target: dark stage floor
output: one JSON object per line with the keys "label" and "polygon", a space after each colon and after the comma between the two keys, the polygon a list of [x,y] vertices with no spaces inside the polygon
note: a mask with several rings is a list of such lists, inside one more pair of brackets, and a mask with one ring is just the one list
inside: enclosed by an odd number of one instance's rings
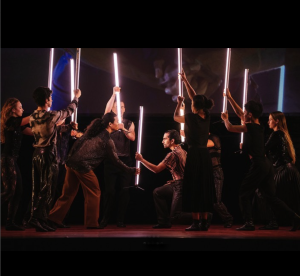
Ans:
{"label": "dark stage floor", "polygon": [[[54,232],[45,232],[47,233],[36,232],[35,229],[27,229],[24,231],[6,231],[4,227],[1,228],[1,251],[300,251],[300,231],[292,232],[289,231],[290,227],[282,227],[278,230],[272,231],[258,230],[250,232],[236,231],[235,229],[242,225],[235,225],[229,229],[224,228],[223,225],[211,225],[209,232],[191,232],[185,231],[186,225],[174,226],[170,229],[152,229],[152,225],[129,225],[125,228],[118,228],[114,225],[109,225],[104,229],[89,230],[81,225],[71,225],[70,228],[62,229],[58,229]],[[262,225],[256,225],[256,230],[257,228]]]}

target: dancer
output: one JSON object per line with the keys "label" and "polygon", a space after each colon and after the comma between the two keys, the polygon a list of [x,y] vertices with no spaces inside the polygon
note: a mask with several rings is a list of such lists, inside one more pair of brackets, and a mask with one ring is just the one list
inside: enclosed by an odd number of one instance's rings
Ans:
{"label": "dancer", "polygon": [[87,229],[97,229],[101,228],[98,223],[99,217],[101,192],[98,180],[93,170],[104,160],[109,158],[114,166],[133,175],[140,173],[140,169],[126,166],[117,156],[114,143],[109,135],[114,131],[117,131],[119,127],[116,115],[112,112],[104,115],[102,119],[99,118],[92,121],[81,138],[76,141],[71,149],[66,162],[66,175],[63,187],[62,194],[55,203],[49,214],[48,220],[52,226],[61,225],[81,185],[83,192],[85,201],[84,210],[84,224]]}
{"label": "dancer", "polygon": [[209,134],[209,140],[214,145],[210,146],[208,144],[208,149],[212,160],[214,180],[217,201],[214,204],[214,209],[218,214],[221,218],[224,224],[224,228],[231,228],[233,223],[233,218],[232,216],[225,205],[222,200],[222,194],[224,179],[224,174],[221,162],[221,143],[220,139],[216,134],[210,133]]}
{"label": "dancer", "polygon": [[[53,200],[53,204],[62,194],[62,189],[66,173],[65,162],[69,151],[76,139],[80,138],[84,134],[80,131],[78,131],[78,124],[74,122],[70,122],[69,124],[66,124],[64,119],[61,123],[57,125],[57,158],[59,169],[56,188]],[[60,225],[57,226],[60,228],[67,228],[71,227],[64,222]],[[65,219],[67,219],[67,214]],[[52,208],[53,206],[49,207]]]}
{"label": "dancer", "polygon": [[[117,223],[116,221],[117,227],[126,227],[125,220],[126,213],[130,198],[129,188],[133,179],[133,175],[125,171],[123,171],[114,166],[110,159],[106,159],[104,162],[104,180],[103,203],[103,216],[100,225],[103,229],[107,226],[111,218],[114,206],[114,204],[117,204]],[[121,108],[121,116],[122,122],[119,126],[119,130],[111,133],[111,137],[115,144],[116,148],[117,154],[121,161],[128,166],[132,168],[133,164],[130,152],[130,143],[135,140],[135,126],[133,122],[124,118],[125,109],[125,105],[123,101],[120,102]],[[113,87],[113,94],[107,103],[104,115],[105,114],[112,111],[117,115],[117,102],[115,101],[116,93],[120,92],[121,87]]]}
{"label": "dancer", "polygon": [[184,131],[186,136],[186,140],[188,147],[188,151],[184,175],[183,192],[183,212],[192,212],[193,222],[191,226],[185,229],[187,231],[207,231],[208,227],[207,220],[208,216],[208,212],[212,212],[214,203],[216,202],[216,196],[214,184],[212,162],[207,146],[210,122],[210,115],[209,110],[214,106],[214,102],[212,99],[208,99],[205,95],[197,95],[189,83],[183,70],[179,74],[186,87],[189,97],[192,101],[191,108],[193,113],[187,113],[184,115],[180,115],[180,109],[183,103],[184,97],[178,96],[177,101],[177,106],[174,113],[174,120],[179,123],[185,123]]}
{"label": "dancer", "polygon": [[33,135],[31,130],[28,126],[29,120],[29,116],[25,117],[22,117],[24,110],[20,101],[16,98],[10,98],[5,101],[1,111],[1,144],[3,144],[3,148],[1,152],[1,172],[3,188],[1,192],[1,204],[8,202],[8,210],[7,219],[5,227],[6,231],[21,231],[26,229],[16,222],[16,216],[21,199],[23,190],[21,173],[17,163],[21,146],[22,138],[23,134],[29,135]]}
{"label": "dancer", "polygon": [[273,211],[278,212],[282,211],[291,219],[293,227],[289,231],[296,231],[300,226],[300,217],[282,201],[275,196],[274,170],[270,161],[265,155],[264,134],[264,128],[260,123],[259,119],[263,112],[263,108],[261,103],[251,100],[245,104],[245,113],[232,97],[228,88],[227,93],[222,95],[226,96],[234,111],[244,124],[240,125],[232,125],[228,118],[228,111],[221,113],[221,117],[228,131],[238,133],[245,132],[245,137],[243,145],[243,151],[246,152],[251,160],[250,168],[242,182],[239,193],[239,199],[241,211],[245,222],[243,226],[235,229],[239,231],[254,231],[255,227],[252,214],[252,200],[255,191],[258,187],[269,204],[270,204]]}
{"label": "dancer", "polygon": [[[213,172],[214,180],[216,195],[216,203],[214,203],[214,209],[218,214],[221,218],[224,223],[224,228],[231,228],[233,223],[233,218],[225,205],[222,201],[222,193],[224,178],[224,173],[222,168],[221,159],[221,145],[220,138],[215,134],[209,133],[209,138],[207,144],[208,149],[210,154],[213,166]],[[212,219],[213,215],[212,213],[208,213],[208,227],[210,226]],[[180,130],[181,135],[185,137],[184,130]]]}
{"label": "dancer", "polygon": [[[167,183],[153,190],[153,196],[157,217],[158,224],[153,226],[154,229],[171,228],[172,224],[188,224],[192,222],[192,214],[182,212],[182,189],[184,170],[187,152],[180,146],[181,140],[180,135],[178,131],[173,129],[165,132],[162,141],[164,148],[168,148],[172,151],[167,154],[163,161],[156,165],[155,165],[144,159],[142,155],[137,152],[135,155],[135,159],[139,161],[147,168],[153,172],[158,173],[168,168],[172,176],[173,180],[167,181]],[[169,202],[171,202],[171,206],[169,206]]]}
{"label": "dancer", "polygon": [[57,143],[57,123],[71,116],[78,104],[78,99],[81,95],[81,89],[74,89],[74,98],[67,108],[59,111],[48,111],[52,105],[52,91],[47,87],[37,87],[33,93],[33,97],[37,105],[37,109],[30,115],[30,120],[29,122],[33,132],[35,140],[33,157],[32,162],[32,197],[30,217],[28,223],[30,226],[35,227],[37,231],[47,232],[48,231],[54,231],[56,230],[47,224],[47,220],[50,209],[52,205],[54,193],[57,181],[58,170],[56,141]]}
{"label": "dancer", "polygon": [[[296,159],[295,149],[288,130],[285,114],[279,111],[276,111],[269,114],[269,118],[268,122],[269,128],[273,130],[268,140],[265,145],[267,156],[271,159],[275,173],[274,179],[276,187],[276,196],[285,202],[292,209],[297,213],[300,214],[300,174],[295,165]],[[272,216],[268,218],[268,223],[258,229],[263,230],[275,230],[279,229],[279,222],[286,222],[286,215],[279,213],[276,217],[272,210],[268,213]]]}

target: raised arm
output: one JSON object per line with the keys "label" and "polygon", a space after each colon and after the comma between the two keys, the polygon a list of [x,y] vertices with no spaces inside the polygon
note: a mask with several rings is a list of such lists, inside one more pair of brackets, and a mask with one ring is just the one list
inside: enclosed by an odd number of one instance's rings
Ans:
{"label": "raised arm", "polygon": [[184,83],[188,93],[190,100],[194,100],[193,99],[196,94],[195,90],[192,87],[186,77],[184,70],[182,68],[182,73],[179,73],[179,76],[180,74],[182,80]]}
{"label": "raised arm", "polygon": [[242,109],[235,101],[232,97],[230,92],[228,88],[227,87],[227,91],[226,95],[225,94],[224,92],[222,96],[227,96],[227,98],[233,109],[237,116],[242,120],[244,120],[244,113]]}
{"label": "raised arm", "polygon": [[233,132],[238,133],[247,132],[247,128],[246,125],[232,125],[229,120],[228,115],[228,111],[224,112],[226,113],[221,113],[221,117],[224,122],[225,126],[229,132]]}
{"label": "raised arm", "polygon": [[166,165],[162,162],[157,165],[155,165],[144,159],[142,155],[137,152],[136,151],[135,158],[135,159],[141,162],[144,166],[150,170],[155,173],[158,173],[164,170],[165,168],[166,170]]}
{"label": "raised arm", "polygon": [[105,112],[104,114],[106,114],[110,112],[111,112],[111,111],[113,107],[114,102],[116,97],[116,93],[115,95],[116,92],[120,92],[120,87],[113,87],[113,93],[110,99],[109,100],[106,105]]}
{"label": "raised arm", "polygon": [[136,136],[135,133],[135,126],[133,122],[132,122],[128,130],[125,128],[123,123],[119,124],[119,129],[121,129],[127,138],[132,141],[135,141]]}

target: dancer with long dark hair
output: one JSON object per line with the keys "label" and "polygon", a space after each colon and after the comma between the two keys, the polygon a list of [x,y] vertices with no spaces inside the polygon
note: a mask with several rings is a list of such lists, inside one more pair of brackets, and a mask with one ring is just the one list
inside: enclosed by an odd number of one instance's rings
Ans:
{"label": "dancer with long dark hair", "polygon": [[99,222],[100,200],[101,192],[98,179],[93,170],[106,159],[110,159],[114,166],[121,170],[129,173],[133,175],[140,173],[140,168],[129,167],[120,160],[117,155],[114,143],[110,136],[113,131],[117,131],[119,127],[116,115],[111,112],[104,115],[102,119],[98,118],[92,121],[83,135],[73,145],[67,158],[66,165],[66,172],[65,181],[63,187],[62,194],[55,203],[49,214],[48,220],[54,227],[61,224],[70,208],[81,184],[85,200],[84,211],[84,224],[87,229],[100,229]]}
{"label": "dancer with long dark hair", "polygon": [[[272,131],[265,145],[266,149],[266,153],[272,162],[275,173],[274,177],[276,189],[276,196],[282,200],[292,209],[297,213],[300,214],[300,173],[295,165],[296,159],[296,155],[293,143],[289,133],[284,113],[280,111],[270,112],[268,123],[269,127]],[[279,224],[287,224],[287,218],[284,213],[278,213],[276,217],[274,213],[270,208],[268,213],[270,217],[267,218],[268,223],[258,229],[263,230],[275,230],[279,229]]]}
{"label": "dancer with long dark hair", "polygon": [[275,212],[284,212],[287,217],[289,217],[292,223],[292,227],[289,231],[296,231],[300,226],[300,216],[295,211],[288,207],[286,203],[279,199],[275,194],[274,172],[272,164],[265,154],[264,133],[264,128],[260,123],[259,119],[263,112],[262,103],[250,100],[245,104],[245,113],[232,97],[228,88],[227,93],[222,95],[226,96],[234,111],[237,115],[245,124],[239,125],[232,125],[228,118],[228,111],[221,113],[221,117],[228,131],[238,133],[245,133],[245,137],[243,145],[243,151],[248,154],[251,161],[250,168],[242,182],[239,193],[239,199],[240,207],[244,220],[245,224],[237,229],[239,231],[255,231],[255,226],[253,221],[252,208],[252,200],[257,187],[261,191],[264,197],[271,206],[272,210]]}
{"label": "dancer with long dark hair", "polygon": [[191,226],[185,229],[187,231],[207,231],[209,227],[207,221],[208,217],[208,213],[213,211],[213,205],[216,201],[216,196],[214,184],[213,170],[211,157],[207,147],[207,143],[209,134],[210,120],[210,115],[209,110],[214,106],[214,102],[212,99],[208,99],[205,95],[196,95],[195,91],[189,83],[183,70],[179,74],[186,87],[189,97],[192,101],[191,108],[193,113],[187,113],[184,115],[180,115],[180,111],[184,98],[179,95],[177,99],[177,106],[174,113],[174,120],[179,123],[185,123],[184,131],[188,147],[186,163],[184,174],[183,192],[182,196],[183,200],[183,212],[192,212],[193,222]]}

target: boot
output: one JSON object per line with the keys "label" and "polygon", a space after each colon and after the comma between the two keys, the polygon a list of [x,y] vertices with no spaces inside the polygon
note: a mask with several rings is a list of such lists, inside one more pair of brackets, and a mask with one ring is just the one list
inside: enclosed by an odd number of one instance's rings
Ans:
{"label": "boot", "polygon": [[292,224],[293,222],[292,228],[288,231],[295,231],[300,230],[300,217],[299,215],[295,213],[293,220]]}
{"label": "boot", "polygon": [[184,230],[187,231],[201,231],[200,228],[199,222],[201,221],[197,220],[193,220],[193,224],[189,227]]}
{"label": "boot", "polygon": [[42,226],[40,222],[36,219],[35,218],[31,218],[28,222],[29,225],[35,228],[37,232],[48,232],[48,230]]}
{"label": "boot", "polygon": [[104,229],[108,224],[109,223],[105,220],[103,218],[99,225],[99,229]]}
{"label": "boot", "polygon": [[271,220],[268,224],[258,228],[260,229],[258,230],[278,230],[279,228],[278,224],[276,220]]}
{"label": "boot", "polygon": [[236,228],[236,230],[241,231],[254,231],[255,229],[255,225],[254,227],[253,221],[247,221],[242,227],[238,228]]}
{"label": "boot", "polygon": [[6,231],[23,231],[26,229],[23,227],[18,225],[13,221],[9,220],[8,219],[5,227]]}
{"label": "boot", "polygon": [[209,228],[210,227],[213,216],[213,213],[208,213],[207,218],[207,228]]}
{"label": "boot", "polygon": [[200,231],[208,231],[209,226],[208,221],[207,219],[201,219],[201,223],[199,224],[200,228]]}

